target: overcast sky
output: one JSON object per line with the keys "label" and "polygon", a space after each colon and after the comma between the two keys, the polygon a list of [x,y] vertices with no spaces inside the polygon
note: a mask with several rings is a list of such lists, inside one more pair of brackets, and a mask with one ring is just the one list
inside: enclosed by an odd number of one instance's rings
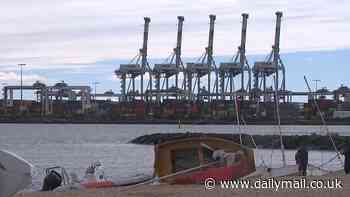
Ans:
{"label": "overcast sky", "polygon": [[[342,0],[215,0],[161,0],[157,1],[147,0],[131,0],[127,1],[111,0],[5,0],[1,1],[0,23],[0,80],[9,83],[18,80],[17,63],[25,63],[29,65],[26,69],[49,70],[65,69],[73,70],[77,72],[96,67],[95,63],[112,59],[129,59],[135,56],[142,44],[143,16],[151,17],[149,41],[149,59],[167,57],[176,43],[177,15],[185,16],[183,40],[183,57],[196,57],[202,54],[207,43],[209,19],[208,14],[217,14],[214,47],[214,54],[219,56],[234,54],[240,41],[241,13],[246,12],[250,14],[248,22],[247,54],[269,54],[273,41],[275,21],[275,12],[280,9],[284,14],[282,23],[281,52],[286,53],[301,51],[317,51],[350,48],[349,34],[350,30],[350,1]],[[31,82],[35,80],[47,81],[47,76],[34,73],[26,73],[24,79]]]}

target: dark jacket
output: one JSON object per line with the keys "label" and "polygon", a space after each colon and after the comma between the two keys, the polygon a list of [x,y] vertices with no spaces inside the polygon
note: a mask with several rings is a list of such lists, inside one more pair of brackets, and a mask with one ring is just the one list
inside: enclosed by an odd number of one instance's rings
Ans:
{"label": "dark jacket", "polygon": [[350,172],[350,145],[348,144],[347,144],[343,146],[341,150],[345,157],[344,168],[346,174],[349,174]]}
{"label": "dark jacket", "polygon": [[306,166],[308,165],[308,152],[306,148],[304,147],[303,147],[299,149],[295,155],[295,159],[297,164],[299,165]]}

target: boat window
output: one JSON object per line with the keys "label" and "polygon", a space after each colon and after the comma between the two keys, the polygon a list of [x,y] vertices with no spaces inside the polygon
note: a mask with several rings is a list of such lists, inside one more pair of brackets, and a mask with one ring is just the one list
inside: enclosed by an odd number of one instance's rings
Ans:
{"label": "boat window", "polygon": [[187,149],[175,150],[171,151],[172,163],[172,167],[173,165],[172,171],[173,173],[188,169],[196,167],[200,165],[198,153],[198,149],[196,148],[189,148],[191,149]]}
{"label": "boat window", "polygon": [[214,161],[213,156],[213,151],[212,151],[208,149],[203,147],[202,149],[203,151],[203,157],[204,163],[209,163]]}

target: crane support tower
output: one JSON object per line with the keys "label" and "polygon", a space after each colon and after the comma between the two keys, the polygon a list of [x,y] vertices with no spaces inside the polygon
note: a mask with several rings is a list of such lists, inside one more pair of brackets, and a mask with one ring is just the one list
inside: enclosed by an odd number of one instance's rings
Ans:
{"label": "crane support tower", "polygon": [[[166,59],[164,63],[160,64],[154,64],[153,74],[155,78],[156,96],[156,101],[160,103],[162,96],[168,99],[170,95],[174,95],[177,99],[181,92],[179,88],[179,84],[178,77],[180,72],[183,72],[184,68],[181,58],[182,35],[182,33],[184,18],[183,16],[178,16],[178,24],[177,39],[176,48],[174,48],[173,53]],[[173,86],[169,88],[169,79],[174,76],[175,78]],[[165,84],[165,89],[164,87]]]}
{"label": "crane support tower", "polygon": [[[121,80],[121,98],[120,96],[121,101],[129,101],[135,99],[135,97],[140,97],[141,100],[143,100],[145,95],[144,94],[144,75],[151,70],[147,58],[148,35],[149,29],[149,24],[152,20],[148,17],[144,17],[144,28],[143,41],[143,45],[138,54],[127,64],[120,64],[119,69],[116,70],[115,73]],[[137,90],[135,86],[135,79],[140,75],[140,91]],[[150,94],[149,95],[152,100],[152,77],[150,74],[149,82],[148,86],[150,90]]]}
{"label": "crane support tower", "polygon": [[[223,100],[225,100],[227,95],[230,95],[230,100],[234,99],[233,98],[234,84],[234,77],[240,74],[241,78],[240,90],[238,90],[239,94],[243,99],[251,89],[251,70],[246,57],[245,53],[247,25],[247,20],[249,16],[247,13],[243,13],[242,16],[243,21],[242,22],[241,43],[239,47],[238,46],[238,51],[236,55],[232,58],[231,62],[224,62],[220,64],[219,71],[220,80],[221,98]],[[245,80],[245,72],[248,77],[246,84]],[[227,90],[229,86],[229,91]]]}
{"label": "crane support tower", "polygon": [[[285,88],[285,67],[280,57],[279,50],[280,40],[281,20],[282,16],[282,12],[276,12],[276,27],[275,32],[274,45],[272,46],[272,50],[269,56],[263,61],[255,62],[254,66],[252,70],[254,77],[254,90],[252,91],[256,99],[260,100],[261,93],[263,95],[264,101],[268,101],[271,99],[275,88],[279,92],[285,93],[286,89]],[[267,88],[267,77],[271,76],[274,75],[275,79],[273,83]],[[278,84],[281,83],[281,86]]]}
{"label": "crane support tower", "polygon": [[[216,68],[215,62],[213,58],[213,48],[214,32],[214,28],[216,17],[215,15],[209,15],[210,21],[209,36],[208,45],[206,48],[205,53],[201,56],[197,62],[193,63],[187,63],[186,71],[187,83],[187,91],[189,95],[190,100],[194,100],[194,95],[196,85],[197,87],[197,100],[201,100],[205,97],[207,97],[209,102],[212,96],[211,91],[211,72],[214,71],[216,75],[215,82],[216,95],[218,99],[218,71]],[[201,87],[201,78],[206,75],[208,79],[207,85],[207,89]],[[192,82],[194,78],[194,83]]]}

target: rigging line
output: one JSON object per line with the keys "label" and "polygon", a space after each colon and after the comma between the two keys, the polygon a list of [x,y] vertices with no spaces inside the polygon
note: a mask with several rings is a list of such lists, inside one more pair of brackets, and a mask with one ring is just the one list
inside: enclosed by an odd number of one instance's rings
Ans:
{"label": "rigging line", "polygon": [[[270,155],[270,165],[272,168],[273,164],[273,159],[274,149],[273,147]],[[274,140],[273,139],[272,146],[274,144]]]}
{"label": "rigging line", "polygon": [[[241,119],[244,126],[243,129],[244,129],[244,133],[246,133],[250,138],[257,152],[259,150],[258,146],[257,146],[255,141],[253,135],[245,131],[249,130],[248,129],[248,127],[245,120],[243,116],[241,116]],[[263,153],[262,155],[261,153],[260,158],[262,162],[261,165],[266,167],[265,159],[264,158]]]}
{"label": "rigging line", "polygon": [[277,135],[278,132],[276,127],[273,127],[274,131],[272,137],[271,148],[272,150],[270,156],[270,160],[271,158],[270,163],[271,168],[272,166],[272,161],[274,160],[272,160],[274,152],[274,148],[276,143],[274,142],[278,141],[273,138]]}
{"label": "rigging line", "polygon": [[337,159],[337,155],[336,155],[329,160],[327,162],[321,163],[322,164],[316,167],[320,168],[330,163],[336,159]]}
{"label": "rigging line", "polygon": [[[333,171],[327,170],[319,167],[312,164],[308,164],[309,168],[307,168],[311,171],[315,170],[315,169],[319,170],[323,172],[330,173],[335,171]],[[311,170],[310,168],[311,166]]]}
{"label": "rigging line", "polygon": [[248,129],[248,127],[245,120],[243,116],[239,117],[241,118],[243,125],[244,125],[243,130],[245,130],[245,132],[244,133],[250,136],[252,142],[255,148],[255,149],[259,149],[258,148],[254,139],[252,135],[253,134],[251,134],[247,132],[246,132]]}
{"label": "rigging line", "polygon": [[234,102],[235,106],[236,118],[239,135],[240,143],[242,146],[242,134],[241,130],[240,121],[238,109],[237,99],[236,95],[235,86],[234,80],[230,79],[232,80],[233,91],[234,95]]}
{"label": "rigging line", "polygon": [[273,79],[274,77],[275,93],[275,100],[276,110],[276,114],[278,126],[278,128],[280,136],[280,144],[282,155],[283,165],[286,166],[286,161],[284,149],[284,146],[282,133],[281,124],[279,110],[279,97],[278,92],[277,79],[274,75]]}
{"label": "rigging line", "polygon": [[276,141],[280,141],[273,138],[277,135],[278,131],[277,133],[277,129],[275,126],[274,129],[275,130],[272,137],[271,149],[272,149],[270,156],[271,162],[270,160],[270,165],[272,168],[273,159],[272,159],[274,154],[275,148],[274,149],[276,142]]}
{"label": "rigging line", "polygon": [[[333,138],[330,133],[327,124],[326,126],[326,122],[320,109],[313,96],[312,95],[312,100],[320,116],[322,122],[326,131],[326,133],[328,136],[336,153],[337,158],[338,158],[343,166],[344,166],[344,163],[342,159],[338,149]],[[304,80],[306,84],[310,95],[311,95],[312,92],[307,79],[305,75],[304,77]]]}

